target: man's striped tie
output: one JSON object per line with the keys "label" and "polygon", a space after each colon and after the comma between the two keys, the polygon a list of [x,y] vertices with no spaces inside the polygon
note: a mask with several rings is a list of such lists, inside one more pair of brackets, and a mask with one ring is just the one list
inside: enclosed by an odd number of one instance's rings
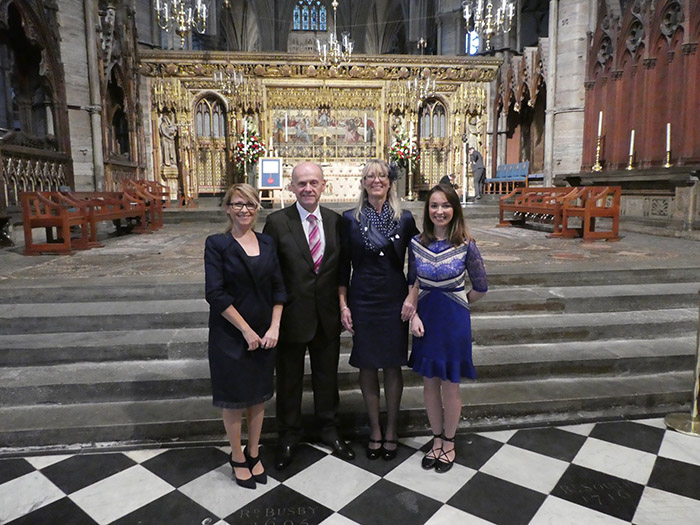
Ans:
{"label": "man's striped tie", "polygon": [[310,214],[308,217],[311,227],[309,235],[309,245],[312,259],[314,263],[314,271],[318,273],[322,260],[321,243],[321,236],[318,221],[314,214]]}

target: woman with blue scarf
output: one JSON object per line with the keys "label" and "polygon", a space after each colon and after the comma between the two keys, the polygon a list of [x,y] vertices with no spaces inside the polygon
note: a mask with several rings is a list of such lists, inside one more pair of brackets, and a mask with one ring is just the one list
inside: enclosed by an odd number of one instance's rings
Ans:
{"label": "woman with blue scarf", "polygon": [[[349,363],[360,370],[360,385],[368,414],[370,434],[366,452],[369,459],[394,459],[397,454],[397,423],[403,387],[402,366],[407,364],[408,322],[416,311],[417,291],[410,295],[404,268],[407,247],[412,237],[418,233],[413,216],[408,210],[401,211],[396,188],[396,169],[382,160],[375,159],[368,162],[362,171],[362,189],[356,208],[347,211],[342,215],[341,230],[342,263],[339,293],[342,325],[353,335],[353,347]],[[383,433],[379,422],[380,402],[379,368],[383,370],[387,418]]]}

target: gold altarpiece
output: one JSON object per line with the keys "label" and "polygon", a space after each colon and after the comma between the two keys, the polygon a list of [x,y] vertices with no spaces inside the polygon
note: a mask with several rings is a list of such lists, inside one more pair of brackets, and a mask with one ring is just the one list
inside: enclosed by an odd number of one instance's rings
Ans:
{"label": "gold altarpiece", "polygon": [[[494,79],[501,60],[492,58],[392,56],[353,56],[352,65],[344,67],[322,66],[312,55],[275,55],[252,53],[205,52],[168,52],[141,53],[141,72],[149,81],[153,146],[154,171],[176,191],[195,198],[200,195],[222,193],[232,182],[243,180],[243,174],[233,162],[236,141],[245,130],[257,129],[270,153],[285,159],[285,176],[297,162],[312,159],[322,164],[328,182],[323,201],[351,201],[356,198],[360,171],[368,158],[387,158],[389,148],[398,134],[413,131],[420,149],[421,161],[414,169],[413,190],[419,191],[427,189],[448,173],[462,173],[464,159],[463,136],[471,143],[484,143],[489,101],[489,83]],[[407,87],[414,78],[435,80],[435,91],[425,100],[418,100]],[[231,73],[242,72],[245,81],[235,89],[226,91],[213,80],[215,72]],[[405,195],[407,183],[399,179],[400,194]],[[283,198],[288,201],[293,196],[285,191]]]}

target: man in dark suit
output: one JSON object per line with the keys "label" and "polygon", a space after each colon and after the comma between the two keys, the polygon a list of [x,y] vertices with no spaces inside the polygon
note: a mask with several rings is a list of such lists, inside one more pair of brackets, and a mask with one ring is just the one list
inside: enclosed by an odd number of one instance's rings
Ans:
{"label": "man in dark suit", "polygon": [[481,199],[481,193],[485,177],[485,168],[482,155],[473,147],[469,147],[469,152],[475,188],[475,200]]}
{"label": "man in dark suit", "polygon": [[338,292],[340,252],[339,237],[340,215],[318,205],[326,184],[320,166],[311,162],[304,162],[294,167],[290,189],[296,195],[297,203],[268,215],[263,232],[274,238],[288,296],[281,322],[279,342],[277,348],[277,373],[276,416],[280,435],[275,461],[276,469],[283,469],[291,463],[294,450],[302,438],[302,399],[305,355],[308,348],[310,356],[315,413],[323,442],[342,458],[350,460],[354,458],[354,452],[339,436],[336,426],[336,414],[339,402],[337,374],[339,356],[341,324]]}

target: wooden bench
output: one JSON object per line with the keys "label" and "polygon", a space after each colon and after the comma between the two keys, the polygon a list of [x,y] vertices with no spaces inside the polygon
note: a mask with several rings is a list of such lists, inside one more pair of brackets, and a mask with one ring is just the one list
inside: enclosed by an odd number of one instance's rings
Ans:
{"label": "wooden bench", "polygon": [[166,207],[170,206],[171,202],[170,190],[168,186],[156,181],[138,180],[133,181],[133,182],[161,200],[162,207]]}
{"label": "wooden bench", "polygon": [[[554,227],[552,236],[556,237],[561,235],[562,208],[566,198],[571,198],[578,193],[578,188],[565,187],[531,188],[523,187],[513,189],[508,195],[500,197],[499,210],[499,227],[510,226],[514,223],[523,224],[527,221],[540,222],[552,222]],[[511,212],[515,215],[511,220],[504,217],[506,212]]]}
{"label": "wooden bench", "polygon": [[146,201],[127,192],[91,192],[80,191],[76,192],[61,192],[65,202],[87,206],[88,220],[90,227],[90,246],[103,246],[97,239],[97,223],[103,221],[113,221],[119,232],[121,229],[121,220],[123,219],[129,222],[135,221],[135,225],[128,230],[138,233],[148,233],[146,213]]}
{"label": "wooden bench", "polygon": [[501,165],[497,167],[496,177],[484,180],[484,194],[501,194],[508,193],[517,187],[522,185],[527,187],[528,183],[529,160],[525,162]]}
{"label": "wooden bench", "polygon": [[[22,192],[21,197],[22,219],[24,231],[25,245],[24,255],[36,255],[42,253],[72,254],[74,249],[89,249],[87,206],[80,204],[70,204],[59,202],[55,202],[40,192]],[[34,243],[32,232],[34,228],[44,228],[46,232],[46,243]],[[73,239],[71,238],[71,227],[80,227],[80,237]],[[52,235],[54,227],[56,231],[56,236]]]}
{"label": "wooden bench", "polygon": [[146,210],[149,228],[155,230],[160,229],[163,225],[163,207],[162,198],[151,193],[146,186],[141,184],[138,181],[127,179],[122,180],[122,190],[130,194],[143,200],[146,204]]}
{"label": "wooden bench", "polygon": [[[589,186],[579,188],[577,193],[565,199],[562,208],[562,219],[561,226],[563,238],[581,236],[584,242],[590,242],[601,238],[610,242],[619,241],[619,225],[621,190],[620,186]],[[596,231],[596,221],[600,218],[609,218],[613,222],[609,231]],[[581,218],[581,228],[570,228],[571,218]]]}

